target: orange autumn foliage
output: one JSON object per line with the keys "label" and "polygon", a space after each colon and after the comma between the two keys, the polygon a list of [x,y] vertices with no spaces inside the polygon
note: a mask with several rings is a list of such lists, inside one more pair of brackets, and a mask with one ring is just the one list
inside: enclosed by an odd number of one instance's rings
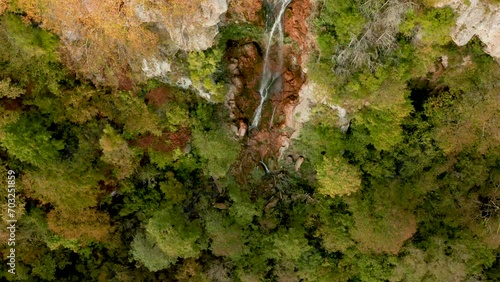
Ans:
{"label": "orange autumn foliage", "polygon": [[94,209],[82,209],[77,216],[63,212],[57,209],[48,212],[47,220],[49,228],[57,234],[61,235],[67,239],[77,239],[83,242],[91,241],[106,241],[107,237],[111,233],[110,219],[109,215],[106,213],[98,211]]}
{"label": "orange autumn foliage", "polygon": [[168,30],[175,29],[183,30],[201,20],[198,16],[193,18],[193,14],[199,14],[203,7],[203,0],[182,1],[178,0],[149,0],[144,1],[134,0],[70,0],[66,1],[50,0],[20,0],[10,4],[4,1],[0,4],[0,14],[5,8],[24,11],[26,20],[39,23],[41,27],[52,31],[61,38],[61,57],[67,65],[83,78],[92,80],[96,84],[131,90],[134,84],[144,79],[142,75],[142,66],[143,60],[160,55],[160,49],[168,44]]}
{"label": "orange autumn foliage", "polygon": [[143,57],[147,57],[157,52],[157,37],[135,15],[133,3],[129,1],[99,0],[70,0],[66,1],[48,0],[39,1],[29,0],[19,0],[16,5],[26,13],[26,18],[39,23],[45,28],[59,35],[62,40],[62,56],[66,63],[84,77],[90,79],[98,84],[118,86],[120,81],[129,81],[123,77],[129,77],[133,73],[139,73],[140,61]]}
{"label": "orange autumn foliage", "polygon": [[0,15],[5,11],[7,7],[7,3],[3,1],[1,1],[0,4]]}

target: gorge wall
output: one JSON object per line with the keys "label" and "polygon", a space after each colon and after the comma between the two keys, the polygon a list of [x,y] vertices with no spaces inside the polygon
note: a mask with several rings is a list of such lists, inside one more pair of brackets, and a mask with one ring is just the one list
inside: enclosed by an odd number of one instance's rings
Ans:
{"label": "gorge wall", "polygon": [[[296,0],[288,5],[285,12],[283,21],[285,37],[292,39],[282,46],[282,50],[270,50],[272,56],[278,56],[280,51],[283,58],[283,66],[278,66],[276,58],[270,58],[270,68],[272,72],[281,72],[281,88],[270,96],[264,103],[262,109],[262,114],[259,125],[254,128],[250,128],[250,124],[261,98],[259,88],[264,66],[265,44],[265,39],[257,40],[228,41],[225,58],[228,63],[228,67],[231,83],[226,101],[235,130],[247,149],[242,154],[243,165],[240,167],[249,169],[254,167],[256,162],[272,163],[276,164],[290,143],[290,139],[295,130],[293,113],[300,100],[299,93],[306,80],[306,75],[301,65],[306,59],[306,51],[311,49],[311,43],[307,39],[308,30],[307,21],[311,11],[311,5],[308,0]],[[256,4],[251,9],[239,10],[237,6],[230,6],[228,13],[232,19],[243,20],[264,27],[265,22],[262,18],[254,15],[265,15],[266,11],[260,9],[270,9],[258,1],[248,1]],[[278,48],[278,44],[270,48]],[[277,169],[271,166],[270,170]]]}

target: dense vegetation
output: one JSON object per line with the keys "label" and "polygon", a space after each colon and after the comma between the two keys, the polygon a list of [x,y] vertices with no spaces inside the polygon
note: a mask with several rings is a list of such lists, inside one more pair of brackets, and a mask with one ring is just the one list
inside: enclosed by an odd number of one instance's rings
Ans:
{"label": "dense vegetation", "polygon": [[[242,145],[229,133],[225,106],[208,102],[187,90],[151,80],[124,91],[114,83],[104,86],[82,79],[81,64],[68,68],[59,48],[61,43],[54,34],[22,21],[20,11],[5,13],[0,18],[0,146],[2,187],[7,187],[7,170],[16,171],[17,215],[16,275],[7,274],[7,263],[1,264],[0,278],[10,281],[461,281],[492,281],[500,279],[499,267],[500,225],[500,146],[499,110],[500,66],[484,52],[478,39],[463,47],[455,47],[448,34],[455,18],[451,9],[435,9],[405,0],[373,1],[324,0],[313,22],[319,45],[308,74],[324,100],[347,108],[352,120],[347,131],[340,131],[331,108],[319,105],[291,149],[307,158],[299,172],[284,161],[280,170],[267,173],[257,164],[251,175],[238,175],[238,161]],[[211,72],[223,77],[223,45],[201,53],[175,53],[176,59],[185,63],[192,79],[219,93],[225,90],[211,79]],[[241,27],[228,26],[219,40],[239,39]],[[2,226],[1,243],[7,242],[8,234]],[[4,243],[1,257],[6,258],[10,248]]]}

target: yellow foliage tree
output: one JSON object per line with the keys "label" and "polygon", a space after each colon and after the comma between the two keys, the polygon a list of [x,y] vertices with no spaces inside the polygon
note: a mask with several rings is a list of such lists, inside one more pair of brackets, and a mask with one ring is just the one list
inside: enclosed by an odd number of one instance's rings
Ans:
{"label": "yellow foliage tree", "polygon": [[127,177],[131,175],[135,170],[138,165],[138,161],[135,157],[133,150],[129,147],[126,141],[119,135],[108,125],[104,130],[104,134],[105,133],[99,141],[103,152],[102,160],[116,168],[115,174],[118,179],[122,179]]}
{"label": "yellow foliage tree", "polygon": [[[10,78],[5,78],[7,79],[0,80],[0,98],[8,98],[13,99],[17,98],[25,93],[24,89],[18,87],[12,84]],[[15,122],[19,117],[19,112],[17,111],[7,109],[0,105],[0,128],[7,124]],[[5,138],[5,132],[1,131],[0,134],[0,139]],[[0,5],[0,15],[1,13],[1,3]]]}
{"label": "yellow foliage tree", "polygon": [[58,208],[66,210],[71,214],[88,207],[97,205],[98,183],[103,178],[99,173],[86,170],[71,164],[53,162],[55,163],[47,164],[45,168],[34,171],[26,171],[23,176],[22,180],[23,186],[27,189],[26,194],[41,201],[44,204],[49,203]]}
{"label": "yellow foliage tree", "polygon": [[359,208],[354,212],[355,226],[351,231],[353,238],[358,242],[358,246],[361,251],[370,253],[370,252],[378,254],[382,253],[397,254],[403,245],[416,231],[416,221],[413,215],[409,212],[394,207],[394,208],[382,211],[377,211],[376,216],[373,215],[374,211],[367,208]]}
{"label": "yellow foliage tree", "polygon": [[339,196],[348,195],[358,190],[361,186],[361,175],[359,169],[351,165],[345,160],[343,158],[337,157],[332,159],[325,157],[323,161],[317,169],[318,180],[319,184],[318,192],[321,194],[333,197],[339,195]]}
{"label": "yellow foliage tree", "polygon": [[106,236],[110,233],[111,229],[109,222],[110,218],[108,214],[92,209],[84,209],[78,212],[78,215],[61,212],[60,210],[57,209],[50,211],[47,217],[47,221],[49,228],[57,234],[64,236],[67,239],[77,239],[83,242],[91,240],[98,241],[102,241],[106,240]]}
{"label": "yellow foliage tree", "polygon": [[0,15],[4,13],[3,12],[7,9],[7,5],[6,1],[0,1]]}
{"label": "yellow foliage tree", "polygon": [[60,36],[63,44],[63,57],[67,63],[81,75],[92,80],[96,83],[117,86],[125,79],[129,79],[130,70],[140,73],[142,58],[147,57],[156,52],[157,37],[135,15],[133,1],[95,0],[86,1],[74,0],[63,1],[51,0],[20,0],[11,5],[25,12],[27,19],[41,23],[43,27],[48,29]]}
{"label": "yellow foliage tree", "polygon": [[66,63],[85,78],[90,79],[96,84],[127,88],[135,81],[142,81],[142,62],[144,58],[150,58],[160,55],[159,41],[165,39],[165,29],[153,31],[147,24],[158,24],[169,29],[180,29],[179,35],[186,31],[196,29],[198,23],[204,20],[200,17],[193,17],[193,14],[200,14],[202,0],[183,1],[179,0],[125,0],[121,1],[109,0],[89,0],[85,1],[77,0],[60,1],[56,0],[18,0],[8,5],[4,2],[0,6],[0,12],[8,7],[12,10],[20,10],[25,13],[26,19],[39,23],[45,28],[59,35],[62,40],[62,56]]}
{"label": "yellow foliage tree", "polygon": [[111,229],[108,215],[95,209],[98,202],[98,195],[99,181],[103,180],[102,175],[98,172],[85,167],[78,163],[56,162],[45,165],[46,167],[33,171],[25,171],[20,184],[25,189],[24,192],[27,196],[40,200],[43,204],[49,203],[55,208],[49,212],[47,220],[49,227],[55,234],[64,237],[62,241],[53,242],[55,247],[67,240],[78,240],[80,244],[85,244],[89,241],[104,241]]}

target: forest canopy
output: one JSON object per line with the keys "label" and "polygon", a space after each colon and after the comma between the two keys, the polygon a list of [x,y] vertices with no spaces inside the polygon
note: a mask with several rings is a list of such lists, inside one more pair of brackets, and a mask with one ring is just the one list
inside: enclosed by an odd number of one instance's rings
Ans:
{"label": "forest canopy", "polygon": [[[262,6],[252,22],[232,22],[221,27],[215,46],[205,51],[191,51],[173,47],[166,32],[136,19],[132,1],[0,1],[0,166],[3,204],[8,202],[11,170],[15,175],[15,211],[2,209],[3,223],[16,213],[15,276],[9,270],[9,230],[2,226],[0,279],[7,281],[495,281],[500,279],[500,103],[500,63],[483,51],[484,44],[477,38],[460,48],[449,37],[457,16],[451,8],[434,8],[431,1],[383,0],[358,1],[328,0],[316,2],[308,23],[316,47],[309,51],[307,79],[326,103],[319,102],[311,109],[310,117],[282,157],[257,158],[262,151],[272,151],[271,134],[262,143],[268,145],[252,151],[251,128],[241,134],[232,123],[226,97],[234,84],[248,84],[234,79],[231,57],[237,47],[251,52],[262,40],[267,5]],[[142,1],[170,20],[166,25],[190,20],[189,14],[203,1]],[[142,69],[143,59],[161,55],[169,58],[170,78],[147,78]],[[341,128],[331,104],[339,105],[347,111],[348,126]],[[288,49],[298,48],[290,33],[283,34]],[[80,35],[64,34],[67,25],[77,25]],[[189,78],[191,85],[179,85],[177,78]],[[246,52],[239,61],[249,64],[253,62]],[[212,93],[209,100],[202,96],[204,91]],[[228,13],[228,22],[237,16]]]}

